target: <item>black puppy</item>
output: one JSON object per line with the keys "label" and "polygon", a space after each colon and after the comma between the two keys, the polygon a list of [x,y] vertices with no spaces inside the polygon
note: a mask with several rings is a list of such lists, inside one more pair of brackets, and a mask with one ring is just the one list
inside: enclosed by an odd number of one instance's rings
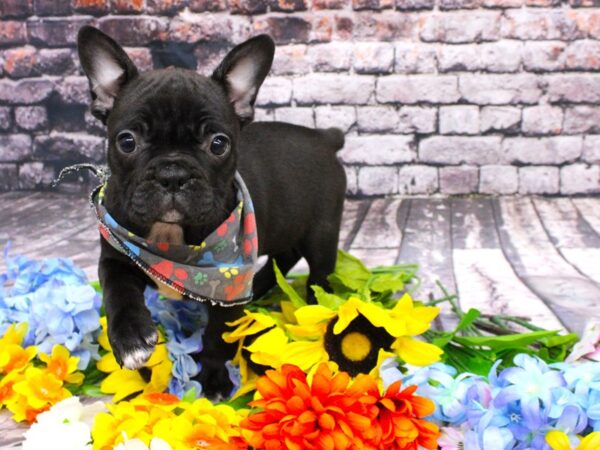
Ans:
{"label": "black puppy", "polygon": [[[108,164],[112,174],[107,184],[104,203],[117,222],[137,235],[159,242],[198,244],[226,219],[235,206],[234,174],[237,169],[245,181],[255,205],[260,254],[269,255],[269,261],[254,278],[254,299],[264,294],[276,284],[272,264],[274,259],[284,274],[302,257],[306,257],[310,270],[309,283],[327,288],[326,278],[334,269],[346,182],[344,172],[334,153],[343,146],[343,134],[337,129],[315,130],[283,123],[251,123],[256,95],[271,66],[274,52],[274,42],[266,35],[257,36],[234,48],[209,78],[188,70],[171,68],[140,73],[121,47],[112,39],[95,28],[87,26],[79,31],[78,48],[82,67],[89,80],[92,99],[92,113],[108,127]],[[147,284],[155,284],[132,261],[101,239],[99,275],[104,292],[109,338],[118,362],[130,369],[141,368],[150,356],[157,341],[157,332],[144,302],[143,292]],[[199,379],[209,397],[229,394],[231,387],[224,364],[234,355],[235,348],[224,343],[220,337],[226,329],[225,323],[241,316],[244,307],[209,306],[209,321],[200,358],[203,368]]]}

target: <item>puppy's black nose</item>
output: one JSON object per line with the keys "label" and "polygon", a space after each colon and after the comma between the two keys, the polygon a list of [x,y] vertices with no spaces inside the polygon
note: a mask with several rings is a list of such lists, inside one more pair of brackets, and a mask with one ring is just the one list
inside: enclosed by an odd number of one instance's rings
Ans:
{"label": "puppy's black nose", "polygon": [[181,189],[186,182],[191,178],[190,172],[185,168],[177,164],[168,164],[157,169],[155,177],[159,184],[171,192],[175,192]]}

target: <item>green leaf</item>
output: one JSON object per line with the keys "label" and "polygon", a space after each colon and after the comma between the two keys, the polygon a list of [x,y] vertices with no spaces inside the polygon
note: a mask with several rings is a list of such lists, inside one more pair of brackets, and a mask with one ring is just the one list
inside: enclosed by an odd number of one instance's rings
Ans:
{"label": "green leaf", "polygon": [[92,286],[99,294],[102,290],[102,289],[99,281],[93,281],[89,283],[91,287]]}
{"label": "green leaf", "polygon": [[579,338],[576,333],[569,333],[571,334],[556,336],[552,336],[540,339],[540,342],[547,347],[555,347],[565,345],[569,346],[574,344],[578,342]]}
{"label": "green leaf", "polygon": [[241,396],[231,400],[225,402],[225,404],[237,410],[239,409],[246,408],[248,407],[248,403],[252,400],[254,395],[254,391],[251,391]]}
{"label": "green leaf", "polygon": [[538,341],[543,338],[557,335],[557,331],[538,331],[529,333],[495,336],[455,336],[453,340],[464,346],[487,347],[493,350],[499,350],[518,347],[522,348]]}
{"label": "green leaf", "polygon": [[81,389],[82,394],[92,397],[102,397],[107,395],[107,394],[100,391],[100,387],[97,385],[83,385]]}
{"label": "green leaf", "polygon": [[371,276],[371,273],[359,259],[342,250],[338,250],[335,270],[333,274],[328,278],[331,283],[336,284],[340,284],[355,291],[362,289]]}
{"label": "green leaf", "polygon": [[277,284],[288,297],[295,308],[299,308],[306,305],[305,300],[295,291],[293,287],[289,285],[287,281],[279,269],[275,261],[273,261],[273,266],[276,278]]}
{"label": "green leaf", "polygon": [[376,292],[381,293],[388,291],[395,293],[403,289],[404,289],[405,283],[402,278],[404,278],[402,273],[392,274],[387,274],[373,275],[372,280],[369,284],[370,289]]}
{"label": "green leaf", "polygon": [[196,388],[192,387],[184,393],[181,400],[184,402],[188,403],[192,403],[198,398],[198,394]]}
{"label": "green leaf", "polygon": [[481,316],[481,313],[478,309],[470,308],[462,317],[453,334],[463,331],[470,326]]}
{"label": "green leaf", "polygon": [[333,310],[337,310],[346,300],[334,294],[331,294],[325,291],[324,289],[317,285],[310,286],[313,290],[318,304],[326,307]]}

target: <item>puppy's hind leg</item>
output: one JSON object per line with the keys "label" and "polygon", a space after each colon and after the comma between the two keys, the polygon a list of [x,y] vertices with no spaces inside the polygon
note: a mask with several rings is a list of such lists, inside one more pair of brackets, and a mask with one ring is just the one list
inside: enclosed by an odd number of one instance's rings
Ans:
{"label": "puppy's hind leg", "polygon": [[286,275],[291,268],[300,260],[301,256],[299,251],[292,249],[291,250],[273,255],[270,255],[267,262],[254,277],[253,284],[253,298],[257,299],[263,296],[276,285],[276,281],[275,274],[273,268],[273,259],[282,273],[282,274]]}
{"label": "puppy's hind leg", "polygon": [[306,258],[310,271],[307,283],[307,296],[308,302],[312,304],[316,303],[314,292],[310,286],[317,285],[330,292],[329,283],[326,278],[334,271],[337,257],[337,253],[339,232],[339,225],[329,224],[321,227],[315,226],[304,240],[301,247],[303,255]]}

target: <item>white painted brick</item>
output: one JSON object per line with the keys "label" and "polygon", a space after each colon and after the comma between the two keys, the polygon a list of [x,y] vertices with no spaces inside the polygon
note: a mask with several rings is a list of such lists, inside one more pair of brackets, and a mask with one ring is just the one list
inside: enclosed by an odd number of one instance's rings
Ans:
{"label": "white painted brick", "polygon": [[416,160],[416,152],[413,136],[397,135],[362,135],[360,136],[347,136],[344,148],[339,154],[340,159],[346,164],[390,165],[410,162]]}
{"label": "white painted brick", "polygon": [[600,165],[574,164],[564,166],[560,168],[561,193],[566,195],[579,194],[585,194],[600,193]]}
{"label": "white painted brick", "polygon": [[505,138],[503,145],[506,161],[510,163],[543,164],[561,164],[577,160],[582,153],[582,138],[579,136],[556,136],[558,137],[542,138],[514,137]]}
{"label": "white painted brick", "polygon": [[354,76],[331,74],[310,74],[294,79],[293,85],[293,96],[299,104],[366,104],[374,91],[375,77],[366,75]]}
{"label": "white painted brick", "polygon": [[431,194],[436,193],[439,187],[438,174],[438,169],[435,167],[420,165],[404,165],[400,167],[398,179],[399,179],[399,193],[405,195],[412,195]]}
{"label": "white painted brick", "polygon": [[477,106],[467,105],[458,105],[454,106],[442,106],[439,110],[439,114],[440,134],[478,134],[480,126],[479,115],[479,109]]}
{"label": "white painted brick", "polygon": [[435,136],[421,140],[419,144],[419,161],[423,162],[439,164],[452,164],[487,165],[500,163],[502,160],[501,147],[501,138],[497,136],[471,137],[454,136]]}
{"label": "white painted brick", "polygon": [[545,166],[531,166],[529,167],[522,167],[518,169],[519,175],[519,194],[555,194],[559,192],[559,170],[557,167]]}
{"label": "white painted brick", "polygon": [[364,195],[377,195],[396,194],[398,189],[398,168],[393,166],[376,167],[370,166],[369,166],[359,168],[358,177],[358,193]]}
{"label": "white painted brick", "polygon": [[455,103],[460,97],[457,77],[450,75],[392,75],[379,78],[377,84],[377,100],[382,103],[391,102],[398,102],[406,104],[412,104],[424,102],[431,103]]}
{"label": "white painted brick", "polygon": [[394,59],[394,47],[391,43],[377,42],[359,42],[354,45],[353,54],[353,67],[357,73],[384,73],[393,71]]}
{"label": "white painted brick", "polygon": [[275,111],[275,116],[277,121],[287,122],[312,128],[315,126],[314,121],[314,116],[312,108],[296,107],[286,107],[282,108],[277,108]]}
{"label": "white painted brick", "polygon": [[519,184],[517,168],[513,166],[499,165],[490,165],[480,167],[480,177],[479,192],[485,194],[515,194],[518,190],[518,184]]}
{"label": "white painted brick", "polygon": [[353,126],[356,124],[356,111],[354,106],[317,106],[315,109],[316,128],[322,128],[337,127],[346,132]]}

